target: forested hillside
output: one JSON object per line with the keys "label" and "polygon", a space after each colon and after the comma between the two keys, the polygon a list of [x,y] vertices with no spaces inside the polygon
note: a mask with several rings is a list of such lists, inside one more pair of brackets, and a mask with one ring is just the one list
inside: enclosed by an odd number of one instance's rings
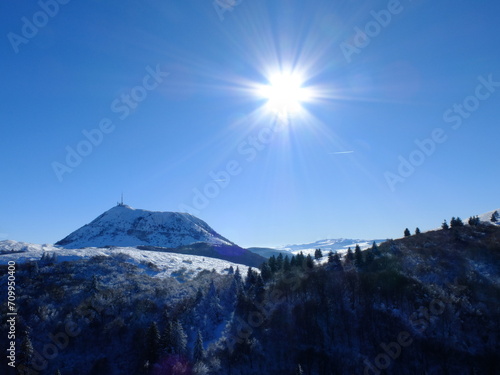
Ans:
{"label": "forested hillside", "polygon": [[[499,374],[500,366],[497,356],[500,351],[500,230],[498,226],[476,223],[414,235],[377,245],[365,251],[354,249],[343,258],[332,253],[317,260],[310,256],[272,257],[261,267],[261,271],[232,269],[225,275],[203,270],[192,280],[181,283],[172,278],[162,279],[152,278],[125,260],[126,255],[56,263],[47,259],[20,265],[17,271],[19,293],[18,348],[18,368],[20,374],[106,374],[229,374],[233,375],[272,374],[398,374]],[[4,338],[8,327],[4,324],[1,333]],[[0,281],[5,288],[6,276]]]}

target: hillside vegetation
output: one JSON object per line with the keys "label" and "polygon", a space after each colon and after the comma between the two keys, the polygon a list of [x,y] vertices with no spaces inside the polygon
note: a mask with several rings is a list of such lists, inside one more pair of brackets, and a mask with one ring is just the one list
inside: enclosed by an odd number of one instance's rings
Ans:
{"label": "hillside vegetation", "polygon": [[[151,278],[120,255],[52,264],[50,259],[19,265],[17,273],[19,289],[18,370],[25,374],[94,374],[226,374],[231,375],[284,374],[398,374],[482,374],[491,375],[500,373],[500,365],[497,357],[500,350],[500,227],[485,224],[432,231],[385,242],[365,251],[356,248],[342,258],[330,253],[327,262],[299,254],[291,258],[273,257],[263,264],[260,271],[231,269],[227,276],[204,270],[196,277],[181,284],[173,278],[159,279]],[[6,335],[7,326],[3,324],[1,334]],[[1,280],[3,288],[6,283],[5,275]]]}

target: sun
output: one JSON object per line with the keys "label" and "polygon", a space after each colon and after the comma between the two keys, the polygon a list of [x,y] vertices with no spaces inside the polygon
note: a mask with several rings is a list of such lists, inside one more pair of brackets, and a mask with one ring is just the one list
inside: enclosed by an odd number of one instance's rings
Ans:
{"label": "sun", "polygon": [[263,98],[267,100],[266,107],[269,111],[277,115],[285,115],[287,116],[295,114],[302,110],[302,103],[307,102],[310,98],[309,90],[303,86],[304,83],[302,78],[298,74],[286,73],[279,73],[270,77],[268,85],[263,85],[259,90],[259,95]]}

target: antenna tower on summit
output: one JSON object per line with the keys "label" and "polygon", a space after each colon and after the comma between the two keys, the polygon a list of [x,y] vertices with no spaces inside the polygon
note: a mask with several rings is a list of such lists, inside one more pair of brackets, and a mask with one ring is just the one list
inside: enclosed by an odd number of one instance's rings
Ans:
{"label": "antenna tower on summit", "polygon": [[116,203],[118,204],[116,205],[120,206],[124,206],[123,197],[123,191],[121,194],[121,201]]}

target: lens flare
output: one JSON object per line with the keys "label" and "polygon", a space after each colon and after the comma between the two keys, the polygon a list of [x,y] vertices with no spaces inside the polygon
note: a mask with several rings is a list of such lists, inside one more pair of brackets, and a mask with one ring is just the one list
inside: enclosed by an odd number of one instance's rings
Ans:
{"label": "lens flare", "polygon": [[267,100],[266,105],[266,109],[275,114],[288,116],[295,114],[303,109],[302,103],[306,102],[311,99],[311,96],[309,90],[303,86],[303,80],[298,74],[284,73],[279,73],[270,77],[268,84],[259,88],[258,92],[259,96]]}

